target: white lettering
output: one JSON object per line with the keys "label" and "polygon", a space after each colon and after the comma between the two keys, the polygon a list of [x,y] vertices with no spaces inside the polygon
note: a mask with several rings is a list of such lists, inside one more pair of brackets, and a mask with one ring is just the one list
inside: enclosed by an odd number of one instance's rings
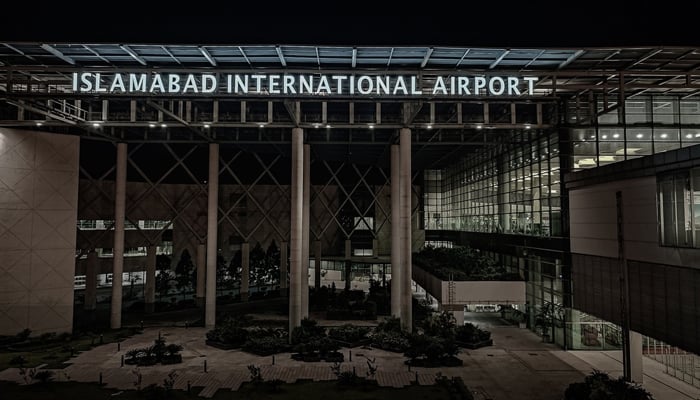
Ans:
{"label": "white lettering", "polygon": [[343,92],[342,88],[343,82],[343,81],[348,79],[348,77],[347,76],[339,75],[333,75],[332,77],[336,82],[337,94],[342,94]]}
{"label": "white lettering", "polygon": [[451,77],[450,78],[450,93],[451,95],[455,95],[456,84],[455,83],[456,78],[453,76]]}
{"label": "white lettering", "polygon": [[91,82],[89,78],[91,78],[92,75],[89,73],[85,73],[81,74],[81,81],[83,84],[81,91],[87,92],[92,91],[92,80]]}
{"label": "white lettering", "polygon": [[521,94],[517,86],[519,82],[519,79],[515,77],[509,77],[507,78],[508,86],[508,95],[519,95]]}
{"label": "white lettering", "polygon": [[112,93],[116,91],[117,89],[122,93],[126,92],[126,88],[122,77],[120,73],[116,73],[111,85],[110,86],[109,92]]}
{"label": "white lettering", "polygon": [[447,89],[446,89],[444,80],[442,77],[438,76],[435,83],[432,93],[433,95],[438,94],[438,91],[442,92],[439,94],[447,95]]}
{"label": "white lettering", "polygon": [[534,95],[534,82],[538,81],[538,78],[536,77],[524,77],[524,79],[528,84],[528,94],[530,95]]}
{"label": "white lettering", "polygon": [[412,76],[411,79],[411,95],[420,95],[422,94],[422,90],[418,87],[417,81],[417,77],[416,76]]}
{"label": "white lettering", "polygon": [[[202,77],[202,85],[201,92],[204,93],[212,93],[216,90],[217,84],[216,76],[212,74],[203,74]],[[209,82],[209,85],[207,85],[207,82]]]}
{"label": "white lettering", "polygon": [[78,73],[74,72],[72,75],[73,79],[72,80],[72,88],[73,92],[78,92]]}
{"label": "white lettering", "polygon": [[383,94],[388,95],[390,92],[389,88],[390,82],[390,80],[388,76],[386,77],[377,77],[377,94],[379,95]]}
{"label": "white lettering", "polygon": [[107,92],[107,89],[103,87],[101,87],[101,75],[100,73],[96,73],[95,76],[95,92],[100,93],[102,92],[105,93]]}
{"label": "white lettering", "polygon": [[480,95],[480,90],[485,88],[486,86],[486,81],[485,77],[475,77],[474,80],[474,94],[476,95]]}
{"label": "white lettering", "polygon": [[195,79],[193,74],[188,74],[186,80],[186,82],[183,89],[183,93],[187,93],[188,89],[193,91],[194,93],[198,93],[197,83]]}
{"label": "white lettering", "polygon": [[[357,84],[357,88],[359,93],[364,95],[369,94],[373,91],[373,87],[374,85],[372,80],[370,76],[365,75],[358,77]],[[367,87],[363,89],[363,82],[367,82]]]}
{"label": "white lettering", "polygon": [[469,78],[464,76],[460,76],[457,80],[458,82],[458,95],[469,95],[471,94],[468,88]]}
{"label": "white lettering", "polygon": [[303,94],[306,89],[306,93],[311,94],[313,93],[312,87],[313,83],[313,76],[307,76],[301,75],[300,78],[300,85],[299,94]]}
{"label": "white lettering", "polygon": [[154,93],[157,88],[160,93],[165,93],[165,87],[160,74],[155,74],[151,82],[151,84],[149,92]]}
{"label": "white lettering", "polygon": [[392,94],[397,95],[398,91],[402,91],[403,95],[408,95],[408,92],[406,84],[403,76],[398,76],[396,82],[394,89]]}
{"label": "white lettering", "polygon": [[280,94],[279,84],[279,80],[280,76],[278,75],[269,75],[268,80],[269,78],[269,93],[272,94]]}
{"label": "white lettering", "polygon": [[262,91],[261,88],[261,82],[265,77],[265,75],[254,74],[253,76],[252,74],[252,78],[256,80],[256,86],[255,92],[259,93]]}
{"label": "white lettering", "polygon": [[129,92],[135,92],[139,91],[142,92],[146,92],[147,86],[147,74],[139,74],[137,79],[137,74],[131,73],[129,76]]}
{"label": "white lettering", "polygon": [[295,78],[294,76],[290,75],[284,75],[284,88],[283,90],[284,94],[296,94],[296,89],[294,88]]}
{"label": "white lettering", "polygon": [[235,74],[235,81],[234,92],[238,94],[239,93],[247,94],[249,90],[249,77],[248,75],[244,75],[243,79],[239,74]]}
{"label": "white lettering", "polygon": [[176,74],[169,74],[168,79],[168,92],[171,93],[176,93],[180,91],[181,89],[180,80],[180,76]]}
{"label": "white lettering", "polygon": [[330,85],[328,79],[325,75],[321,75],[318,87],[317,88],[316,94],[320,94],[322,90],[326,91],[327,94],[331,94],[331,90]]}
{"label": "white lettering", "polygon": [[[489,90],[490,94],[495,95],[501,95],[504,93],[505,87],[504,80],[500,77],[492,77],[489,81]],[[494,83],[495,82],[499,82],[499,86],[496,90]]]}

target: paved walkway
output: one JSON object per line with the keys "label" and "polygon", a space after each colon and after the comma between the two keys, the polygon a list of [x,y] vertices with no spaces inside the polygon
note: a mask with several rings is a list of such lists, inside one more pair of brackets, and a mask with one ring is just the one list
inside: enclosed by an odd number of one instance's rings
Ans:
{"label": "paved walkway", "polygon": [[[103,383],[108,387],[122,390],[134,388],[139,373],[142,387],[152,383],[161,384],[171,371],[176,371],[175,388],[201,387],[200,396],[211,397],[219,390],[236,390],[251,378],[247,366],[252,364],[260,367],[263,378],[267,380],[278,379],[291,383],[299,379],[322,380],[335,380],[329,362],[305,363],[292,360],[289,353],[275,355],[274,366],[272,357],[260,357],[237,350],[226,351],[206,346],[204,342],[206,329],[201,328],[164,328],[145,330],[143,334],[122,341],[119,352],[116,344],[103,345],[78,355],[70,360],[67,368],[57,371],[56,380],[70,380],[84,382],[98,382],[101,373]],[[592,354],[601,352],[565,352],[550,344],[544,344],[533,332],[509,326],[491,326],[494,346],[477,350],[464,350],[458,355],[465,365],[461,367],[432,369],[424,368],[413,368],[409,372],[403,355],[370,348],[352,348],[352,361],[349,361],[349,349],[343,349],[346,361],[342,365],[343,370],[355,370],[359,376],[367,376],[367,359],[374,359],[378,370],[375,378],[380,386],[401,387],[409,385],[417,380],[420,385],[433,384],[437,371],[447,376],[460,376],[479,400],[505,400],[509,399],[530,400],[560,400],[568,383],[581,380],[593,368],[602,369]],[[184,345],[182,364],[145,367],[121,366],[121,358],[129,349],[150,346],[159,333],[169,342]],[[0,371],[0,380],[21,381],[17,368]],[[652,390],[658,400],[671,400],[682,399],[660,391]],[[672,386],[674,382],[669,381],[667,385]]]}

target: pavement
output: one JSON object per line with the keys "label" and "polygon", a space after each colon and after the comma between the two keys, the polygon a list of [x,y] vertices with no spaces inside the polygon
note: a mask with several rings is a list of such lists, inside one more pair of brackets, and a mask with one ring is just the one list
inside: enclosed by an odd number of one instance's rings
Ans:
{"label": "pavement", "polygon": [[[118,347],[115,343],[100,346],[79,354],[68,361],[70,365],[61,370],[56,370],[56,381],[69,380],[83,382],[98,382],[101,376],[106,387],[122,390],[137,388],[139,378],[141,388],[153,383],[161,384],[171,371],[176,373],[175,388],[200,387],[199,397],[211,397],[219,390],[234,391],[251,379],[247,365],[259,366],[264,380],[279,379],[291,383],[301,379],[320,381],[336,379],[331,370],[331,362],[305,363],[292,360],[289,353],[278,354],[274,357],[260,357],[238,350],[221,350],[205,345],[205,328],[162,327],[145,329],[143,333],[124,340]],[[540,338],[530,331],[512,326],[490,325],[495,346],[474,350],[462,350],[458,356],[464,362],[462,367],[424,368],[407,368],[403,355],[372,348],[352,348],[352,362],[348,349],[342,349],[346,360],[342,365],[342,370],[355,370],[359,376],[366,376],[368,370],[367,359],[373,359],[378,368],[375,378],[380,386],[401,387],[417,382],[422,385],[432,385],[438,372],[447,376],[460,376],[479,400],[561,400],[568,383],[579,381],[594,368],[619,375],[622,369],[617,352],[579,351],[564,351],[552,344],[542,343]],[[183,345],[183,363],[174,365],[141,367],[121,366],[121,358],[129,349],[150,346],[160,333],[168,342]],[[653,393],[656,400],[683,400],[700,398],[697,389],[663,373],[663,369],[658,362],[645,358],[645,388]],[[0,371],[0,380],[22,382],[16,367]]]}

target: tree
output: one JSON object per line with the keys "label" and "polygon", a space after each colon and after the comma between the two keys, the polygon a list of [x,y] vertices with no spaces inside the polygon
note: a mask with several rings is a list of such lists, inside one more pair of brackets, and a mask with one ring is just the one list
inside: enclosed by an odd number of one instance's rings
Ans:
{"label": "tree", "polygon": [[242,260],[242,254],[240,250],[238,250],[234,254],[229,263],[228,268],[228,275],[233,282],[241,282]]}
{"label": "tree", "polygon": [[177,287],[184,293],[187,289],[195,285],[196,285],[196,271],[192,259],[188,250],[184,249],[181,254],[180,259],[175,269]]}
{"label": "tree", "polygon": [[162,254],[156,255],[156,270],[160,272],[156,276],[156,280],[155,284],[159,297],[159,301],[162,301],[163,296],[166,296],[170,286],[170,282],[172,278],[170,269],[171,265],[171,259],[168,255]]}
{"label": "tree", "polygon": [[266,284],[266,255],[259,242],[255,247],[250,251],[249,262],[249,266],[250,282],[251,286],[260,286]]}
{"label": "tree", "polygon": [[228,268],[226,264],[225,260],[222,255],[217,255],[216,276],[216,281],[217,292],[221,289],[226,287],[228,278],[227,276]]}
{"label": "tree", "polygon": [[279,273],[281,260],[281,255],[280,250],[277,246],[275,241],[273,240],[269,246],[266,252],[266,260],[267,280],[273,284],[278,283],[280,277]]}

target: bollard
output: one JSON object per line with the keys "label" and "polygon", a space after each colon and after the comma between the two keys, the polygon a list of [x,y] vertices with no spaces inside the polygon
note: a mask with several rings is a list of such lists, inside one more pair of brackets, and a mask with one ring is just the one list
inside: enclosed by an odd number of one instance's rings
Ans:
{"label": "bollard", "polygon": [[75,356],[74,355],[74,348],[72,345],[70,348],[71,357]]}
{"label": "bollard", "polygon": [[120,351],[120,342],[117,342],[117,351]]}
{"label": "bollard", "polygon": [[104,344],[103,338],[103,334],[100,334],[100,345]]}
{"label": "bollard", "polygon": [[121,363],[120,367],[123,367],[124,365],[124,355],[121,355]]}
{"label": "bollard", "polygon": [[191,392],[191,382],[189,379],[187,382],[187,393],[190,394]]}
{"label": "bollard", "polygon": [[101,371],[99,374],[99,385],[101,386],[103,383],[103,376]]}
{"label": "bollard", "polygon": [[144,328],[144,324],[142,319],[140,322],[140,327],[142,331]]}
{"label": "bollard", "polygon": [[410,372],[411,371],[411,367],[410,360],[408,364],[407,363],[408,367],[408,371]]}
{"label": "bollard", "polygon": [[415,381],[417,385],[419,381],[418,372],[417,370],[415,373]]}
{"label": "bollard", "polygon": [[275,365],[275,356],[273,353],[272,358],[272,365]]}
{"label": "bollard", "polygon": [[158,336],[158,340],[161,340],[161,332],[159,329]]}
{"label": "bollard", "polygon": [[353,351],[349,350],[349,360],[351,363],[352,359],[352,352]]}
{"label": "bollard", "polygon": [[91,339],[91,346],[94,346],[95,342],[94,344],[95,341],[95,339],[93,336]]}
{"label": "bollard", "polygon": [[357,367],[353,366],[353,376],[356,376],[356,368]]}
{"label": "bollard", "polygon": [[207,360],[204,360],[204,372],[207,373]]}

